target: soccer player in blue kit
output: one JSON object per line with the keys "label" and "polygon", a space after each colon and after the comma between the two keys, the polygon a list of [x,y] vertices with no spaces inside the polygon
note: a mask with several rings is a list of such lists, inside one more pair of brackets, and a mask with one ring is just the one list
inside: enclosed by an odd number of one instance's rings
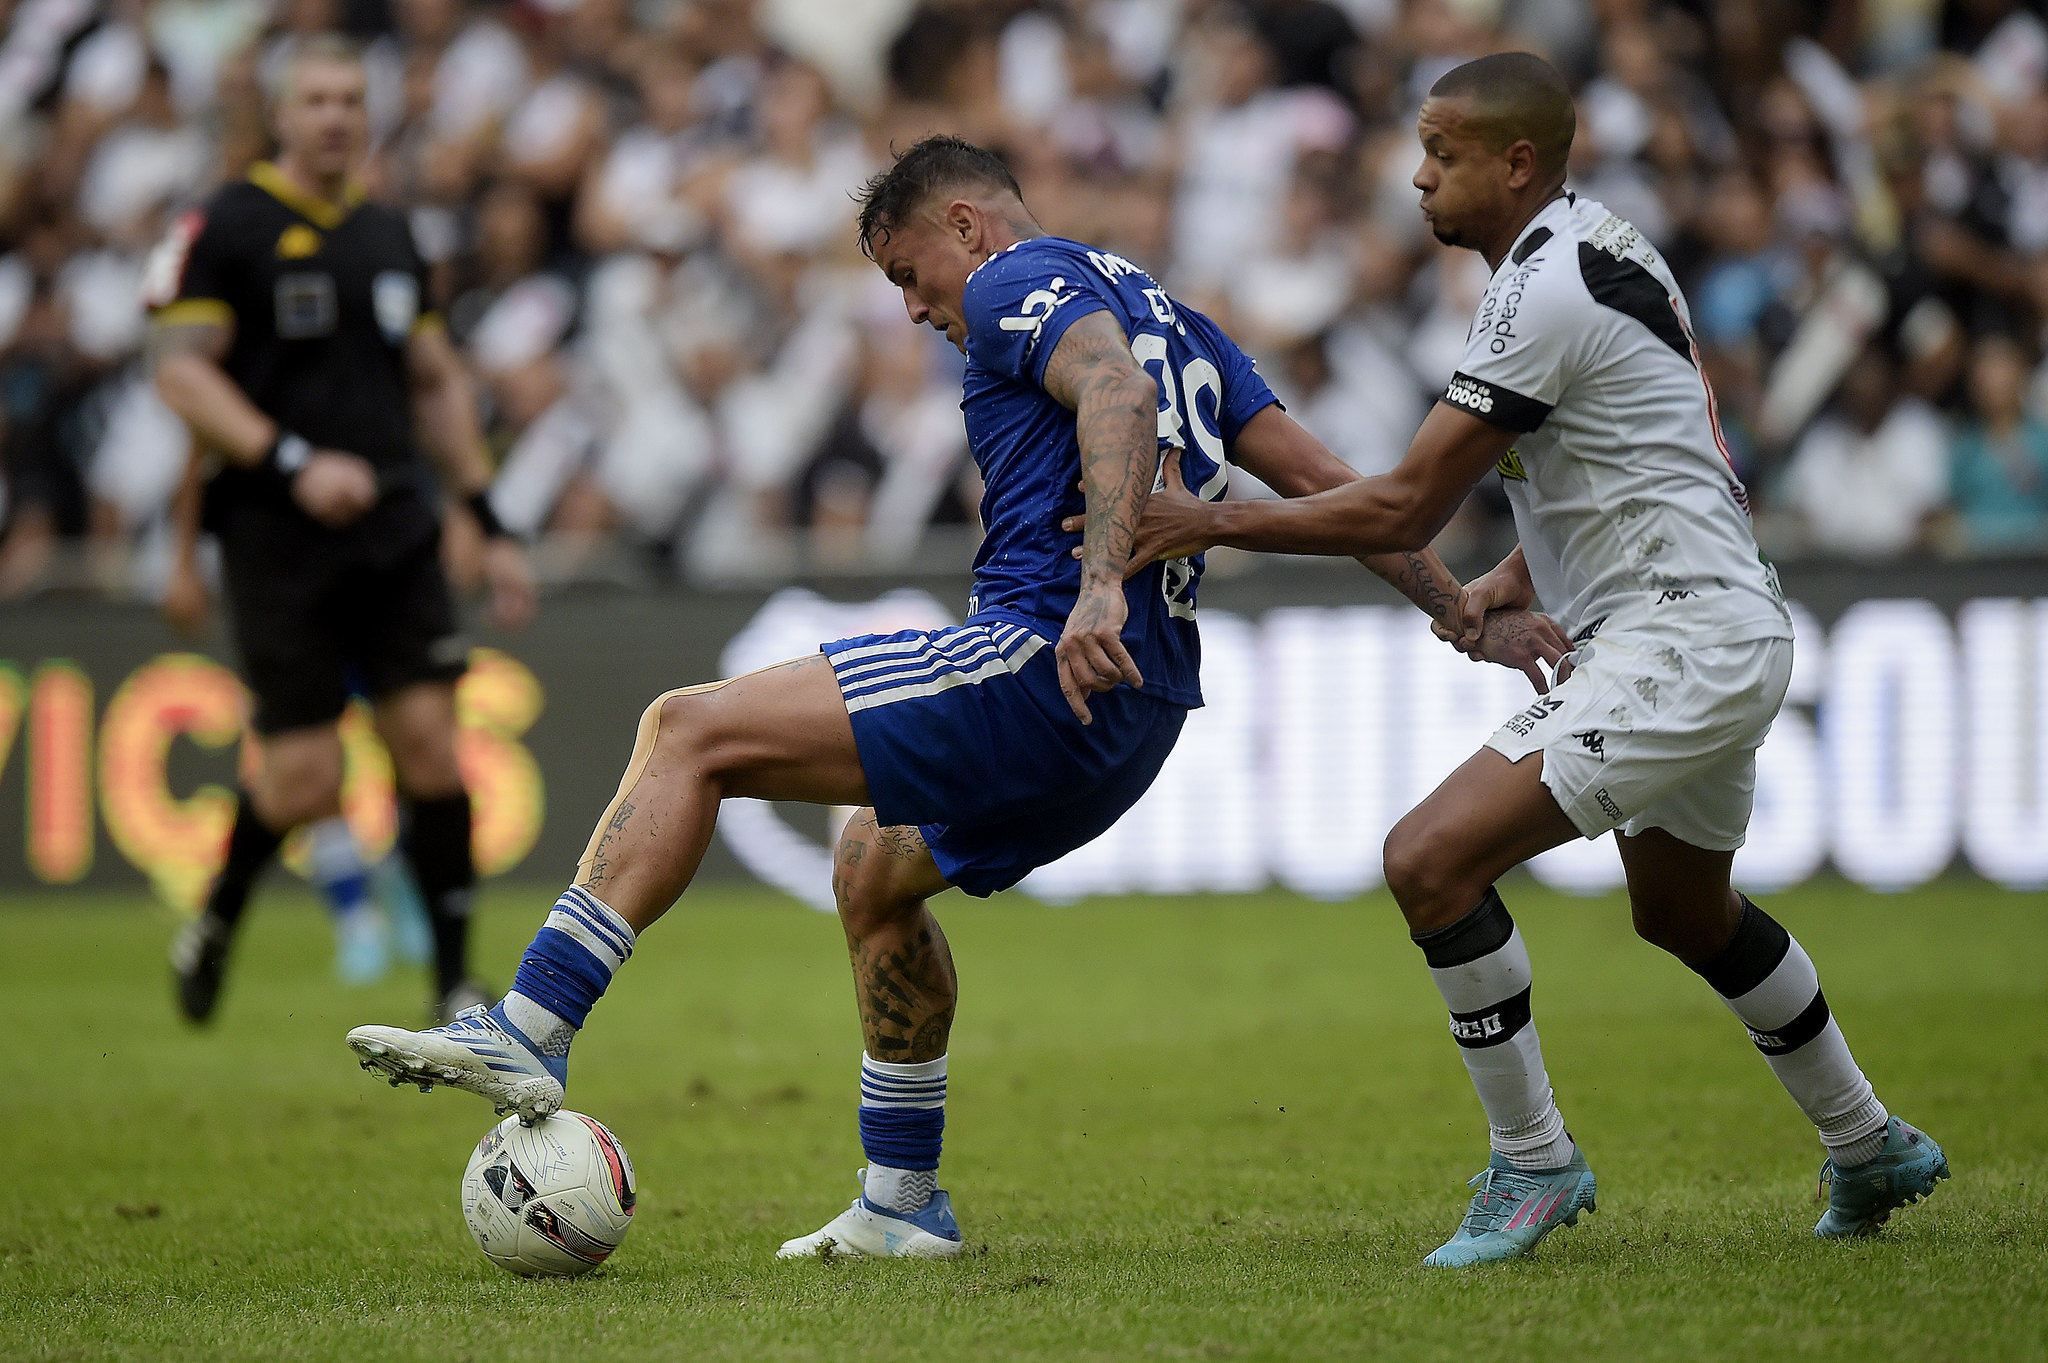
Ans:
{"label": "soccer player in blue kit", "polygon": [[[568,888],[531,944],[503,1001],[426,1032],[365,1025],[347,1037],[365,1067],[393,1081],[464,1088],[531,1122],[562,1107],[570,1042],[639,938],[692,881],[724,797],[860,806],[835,849],[834,887],[851,958],[865,1043],[860,1075],[861,1196],[820,1230],[787,1241],[781,1255],[954,1256],[963,1246],[947,1195],[937,1184],[956,980],[948,945],[925,901],[950,886],[986,897],[1103,833],[1148,789],[1201,696],[1195,606],[1200,556],[1152,565],[1123,580],[1137,524],[1165,457],[1202,497],[1221,497],[1234,461],[1286,496],[1310,495],[1357,477],[1283,412],[1248,358],[1206,318],[1180,306],[1128,260],[1043,234],[999,158],[955,137],[922,140],[865,188],[859,224],[864,248],[902,293],[911,321],[939,329],[968,356],[962,409],[985,485],[985,534],[964,626],[830,641],[818,653],[735,679],[666,693],[644,712],[628,768]],[[1479,651],[1543,684],[1537,659],[1554,664],[1571,645],[1546,617],[1504,610],[1488,615]],[[1460,587],[1431,551],[1375,556],[1366,564],[1448,628]],[[1060,522],[1081,515],[1079,538]]]}

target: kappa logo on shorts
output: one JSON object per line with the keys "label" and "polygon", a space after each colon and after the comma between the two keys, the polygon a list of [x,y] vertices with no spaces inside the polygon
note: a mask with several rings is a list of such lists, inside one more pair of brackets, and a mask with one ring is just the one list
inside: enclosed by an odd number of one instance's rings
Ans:
{"label": "kappa logo on shorts", "polygon": [[1664,604],[1692,599],[1700,595],[1697,591],[1686,589],[1666,589],[1661,592],[1656,604]]}
{"label": "kappa logo on shorts", "polygon": [[1573,732],[1571,737],[1577,739],[1585,749],[1604,762],[1604,737],[1598,730],[1586,730]]}
{"label": "kappa logo on shorts", "polygon": [[1626,817],[1605,788],[1598,788],[1594,793],[1595,799],[1607,816],[1619,823],[1625,821]]}
{"label": "kappa logo on shorts", "polygon": [[1529,737],[1535,725],[1563,708],[1563,702],[1550,697],[1544,697],[1539,699],[1527,709],[1510,719],[1504,726],[1508,731],[1520,737]]}

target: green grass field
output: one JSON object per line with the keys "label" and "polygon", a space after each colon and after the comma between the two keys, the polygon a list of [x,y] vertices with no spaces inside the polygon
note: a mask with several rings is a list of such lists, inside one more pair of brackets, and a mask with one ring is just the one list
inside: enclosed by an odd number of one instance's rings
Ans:
{"label": "green grass field", "polygon": [[[1828,885],[1772,901],[1820,964],[1829,999],[1884,1098],[1946,1144],[1957,1176],[1871,1243],[1815,1243],[1815,1137],[1706,986],[1627,934],[1625,906],[1507,887],[1536,961],[1538,1018],[1565,1114],[1600,1175],[1600,1211],[1517,1265],[1459,1275],[1417,1266],[1455,1222],[1484,1151],[1481,1121],[1423,967],[1384,896],[1336,907],[1281,897],[1097,903],[1066,909],[940,901],[963,977],[945,1170],[971,1249],[958,1263],[775,1263],[777,1243],[820,1223],[853,1196],[856,1026],[837,924],[761,892],[699,894],[652,933],[576,1049],[574,1104],[612,1125],[634,1153],[643,1188],[636,1229],[610,1265],[581,1281],[517,1281],[480,1257],[461,1222],[456,1185],[489,1111],[468,1095],[391,1090],[357,1070],[340,1039],[349,1024],[417,1018],[422,987],[411,977],[353,994],[330,982],[326,925],[306,900],[273,890],[257,905],[218,1024],[201,1034],[173,1022],[162,961],[171,919],[139,901],[56,896],[0,901],[9,1044],[0,1055],[12,1173],[0,1211],[0,1357],[156,1359],[1195,1358],[2038,1359],[2048,1347],[2048,986],[2048,900],[1957,881],[1893,899]],[[549,893],[495,890],[479,919],[480,960],[504,982]]]}

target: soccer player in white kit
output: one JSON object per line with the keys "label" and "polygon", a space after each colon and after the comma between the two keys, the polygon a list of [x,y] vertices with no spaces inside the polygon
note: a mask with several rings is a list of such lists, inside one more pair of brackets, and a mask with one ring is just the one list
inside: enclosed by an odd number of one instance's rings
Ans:
{"label": "soccer player in white kit", "polygon": [[1149,500],[1133,565],[1222,545],[1262,551],[1352,555],[1422,548],[1437,534],[1479,478],[1497,470],[1512,504],[1521,543],[1507,560],[1465,589],[1467,634],[1493,609],[1542,603],[1575,642],[1555,682],[1393,829],[1385,844],[1385,876],[1450,1010],[1451,1028],[1489,1119],[1492,1153],[1461,1226],[1426,1262],[1458,1267],[1527,1254],[1547,1231],[1593,1208],[1595,1181],[1553,1098],[1530,1013],[1530,958],[1493,882],[1514,865],[1573,838],[1616,832],[1638,933],[1696,970],[1723,998],[1825,1143],[1829,1207],[1814,1231],[1821,1238],[1869,1234],[1949,1173],[1940,1147],[1880,1104],[1831,1017],[1810,958],[1780,925],[1730,885],[1730,867],[1751,813],[1756,755],[1788,688],[1793,633],[1775,576],[1753,540],[1744,490],[1728,462],[1682,296],[1663,258],[1630,224],[1563,188],[1575,117],[1568,86],[1540,57],[1510,52],[1467,63],[1440,78],[1420,111],[1422,209],[1439,241],[1481,251],[1494,269],[1457,371],[1395,471],[1299,501],[1201,503],[1172,485]]}

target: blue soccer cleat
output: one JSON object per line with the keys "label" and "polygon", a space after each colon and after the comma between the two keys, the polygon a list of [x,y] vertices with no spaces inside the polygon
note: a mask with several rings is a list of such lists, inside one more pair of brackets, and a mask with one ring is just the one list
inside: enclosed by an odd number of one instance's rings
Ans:
{"label": "blue soccer cleat", "polygon": [[1824,1162],[1820,1176],[1820,1188],[1827,1194],[1829,1206],[1815,1227],[1816,1238],[1839,1238],[1875,1235],[1893,1211],[1929,1195],[1940,1180],[1950,1177],[1949,1163],[1942,1149],[1928,1136],[1894,1116],[1889,1119],[1885,1140],[1877,1155],[1864,1163],[1841,1168],[1830,1158]]}
{"label": "blue soccer cleat", "polygon": [[1477,1190],[1454,1236],[1422,1261],[1429,1266],[1462,1267],[1520,1257],[1531,1252],[1539,1240],[1557,1225],[1575,1225],[1580,1211],[1595,1211],[1596,1181],[1581,1152],[1575,1149],[1571,1162],[1559,1169],[1539,1171],[1518,1169],[1502,1153],[1494,1152],[1487,1167],[1468,1184]]}
{"label": "blue soccer cleat", "polygon": [[346,1038],[365,1070],[384,1075],[394,1087],[413,1082],[425,1093],[438,1083],[471,1092],[490,1100],[500,1114],[515,1113],[529,1126],[562,1109],[565,1097],[567,1054],[547,1056],[506,1019],[500,1007],[467,1007],[447,1024],[420,1032],[375,1025],[353,1028]]}
{"label": "blue soccer cleat", "polygon": [[856,1198],[848,1209],[814,1233],[786,1241],[777,1252],[778,1259],[827,1258],[837,1255],[860,1257],[953,1258],[961,1254],[964,1243],[951,1208],[948,1193],[936,1189],[927,1205],[912,1214],[883,1209],[862,1196]]}

